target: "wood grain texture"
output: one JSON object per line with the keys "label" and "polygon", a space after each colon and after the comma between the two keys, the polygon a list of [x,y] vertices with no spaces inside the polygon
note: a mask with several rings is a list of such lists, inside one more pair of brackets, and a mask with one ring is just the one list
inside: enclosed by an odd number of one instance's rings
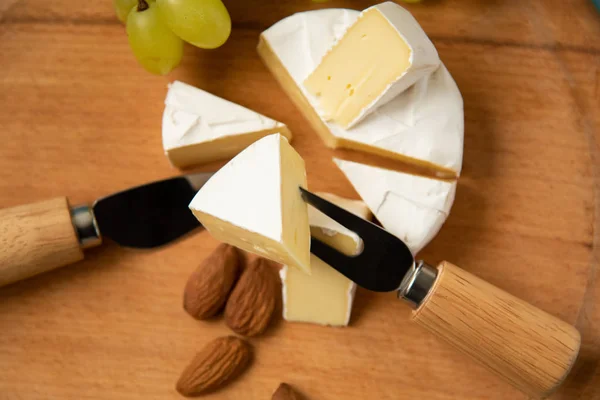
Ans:
{"label": "wood grain texture", "polygon": [[83,256],[75,230],[72,223],[69,205],[66,197],[60,197],[53,199],[39,202],[0,210],[0,286],[4,285],[82,260]]}
{"label": "wood grain texture", "polygon": [[[597,275],[600,212],[598,156],[600,137],[600,61],[600,20],[589,1],[534,0],[527,2],[424,0],[422,4],[408,5],[432,39],[463,94],[465,105],[465,159],[452,213],[437,237],[419,256],[432,264],[447,258],[493,284],[577,326],[582,333],[581,353],[572,373],[552,399],[586,400],[600,397],[600,286]],[[151,76],[138,66],[129,49],[125,32],[114,16],[111,2],[14,0],[0,3],[0,136],[0,209],[63,195],[78,205],[127,187],[177,174],[161,151],[161,120],[167,83],[177,78],[284,122],[294,134],[293,144],[306,161],[310,189],[359,198],[331,160],[332,155],[265,67],[255,51],[261,29],[296,11],[337,6],[361,9],[374,3],[360,0],[334,0],[320,5],[306,0],[225,0],[235,22],[231,38],[221,49],[206,51],[187,47],[182,65],[168,77]],[[84,262],[0,289],[0,399],[161,399],[181,399],[173,388],[180,372],[201,347],[216,337],[231,334],[221,319],[198,322],[182,311],[181,297],[188,275],[219,244],[205,231],[154,251],[124,249],[110,243],[86,253]],[[409,320],[410,310],[393,296],[358,290],[350,328],[344,330],[278,322],[252,342],[256,356],[253,365],[225,390],[213,393],[206,399],[267,399],[283,380],[303,392],[308,400],[365,399],[490,400],[527,399],[524,395]],[[222,164],[216,162],[201,169],[210,171]]]}
{"label": "wood grain texture", "polygon": [[418,309],[413,312],[412,320],[429,331],[480,362],[518,388],[534,398],[545,398],[557,389],[571,370],[580,349],[581,338],[579,333],[573,326],[490,284],[450,263],[444,261],[438,267],[438,276],[434,285]]}

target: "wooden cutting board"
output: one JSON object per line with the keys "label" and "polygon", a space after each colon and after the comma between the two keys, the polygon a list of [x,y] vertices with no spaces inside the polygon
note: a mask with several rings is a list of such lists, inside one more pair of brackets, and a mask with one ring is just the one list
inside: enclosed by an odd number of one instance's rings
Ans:
{"label": "wooden cutting board", "polygon": [[[600,288],[598,277],[600,94],[600,16],[588,1],[487,2],[471,0],[425,0],[424,4],[408,6],[430,35],[464,96],[466,125],[464,166],[452,214],[438,236],[420,255],[433,264],[445,258],[575,325],[583,334],[583,351],[571,377],[554,399],[586,399],[599,398]],[[224,47],[210,52],[188,47],[182,65],[168,77],[154,77],[138,67],[128,47],[124,28],[116,20],[110,2],[6,0],[0,2],[0,208],[67,194],[73,204],[86,203],[117,190],[177,174],[161,152],[161,119],[166,83],[178,78],[287,123],[295,135],[294,145],[307,162],[310,188],[358,198],[350,185],[331,162],[332,150],[326,149],[259,60],[255,50],[259,32],[290,13],[322,7],[366,8],[371,1],[333,1],[319,5],[306,0],[225,0],[234,21],[233,35]],[[86,261],[0,290],[0,399],[179,399],[173,384],[195,351],[212,338],[230,333],[221,319],[201,323],[190,318],[182,311],[182,290],[188,275],[217,244],[205,231],[155,251],[133,251],[109,243],[86,254]],[[295,385],[311,400],[354,399],[521,399],[525,397],[471,361],[407,321],[411,310],[391,294],[374,294],[359,289],[350,328],[338,329],[278,322],[264,336],[252,340],[257,357],[249,371],[229,387],[208,397],[212,399],[268,399],[281,380]]]}

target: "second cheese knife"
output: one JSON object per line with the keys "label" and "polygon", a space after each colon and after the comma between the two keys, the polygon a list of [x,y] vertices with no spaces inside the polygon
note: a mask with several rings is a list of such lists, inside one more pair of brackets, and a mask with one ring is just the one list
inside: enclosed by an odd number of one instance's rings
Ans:
{"label": "second cheese knife", "polygon": [[159,181],[128,189],[100,199],[91,206],[70,207],[66,196],[35,203],[0,210],[0,286],[4,285],[82,260],[84,256],[83,249],[101,245],[103,235],[123,246],[137,248],[151,248],[163,245],[174,240],[200,226],[198,220],[188,211],[188,204],[197,192],[212,175],[212,173],[198,173]]}
{"label": "second cheese knife", "polygon": [[581,341],[579,332],[571,325],[521,300],[460,268],[445,261],[434,267],[422,261],[415,261],[409,249],[401,240],[377,226],[305,190],[300,188],[304,200],[348,229],[358,234],[363,241],[363,252],[357,256],[347,256],[313,238],[310,252],[359,285],[369,290],[383,292],[394,291],[414,308],[411,320],[471,356],[527,394],[536,398],[544,398],[553,392],[565,379],[577,357]]}

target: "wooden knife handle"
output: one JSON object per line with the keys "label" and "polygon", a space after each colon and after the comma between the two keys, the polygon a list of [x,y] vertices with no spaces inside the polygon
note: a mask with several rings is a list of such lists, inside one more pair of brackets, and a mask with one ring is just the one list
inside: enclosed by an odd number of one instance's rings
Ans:
{"label": "wooden knife handle", "polygon": [[71,217],[69,205],[66,196],[54,199],[6,209],[0,209],[0,286],[30,277],[83,259],[84,257]]}
{"label": "wooden knife handle", "polygon": [[536,398],[544,398],[551,394],[565,379],[577,357],[581,341],[579,332],[572,326],[446,261],[437,266],[438,274],[433,286],[413,314],[412,319],[418,324],[474,358],[527,394]]}

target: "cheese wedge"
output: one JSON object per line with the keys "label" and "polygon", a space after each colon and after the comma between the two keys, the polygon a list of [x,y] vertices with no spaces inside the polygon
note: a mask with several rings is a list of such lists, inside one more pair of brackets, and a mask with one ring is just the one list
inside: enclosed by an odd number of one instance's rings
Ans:
{"label": "cheese wedge", "polygon": [[217,239],[274,261],[295,267],[310,274],[310,230],[308,220],[308,207],[301,197],[299,187],[307,187],[304,161],[283,136],[275,134],[260,139],[241,152],[212,176],[210,180],[201,188],[189,205],[193,213],[206,229]]}
{"label": "cheese wedge", "polygon": [[401,93],[421,78],[428,75],[438,67],[440,62],[436,49],[416,20],[407,10],[392,2],[386,2],[369,8],[362,12],[354,24],[350,26],[342,37],[323,58],[320,63],[304,82],[307,91],[317,98],[325,120],[330,120],[347,129],[353,126],[369,114]]}
{"label": "cheese wedge", "polygon": [[[304,274],[296,269],[285,266],[280,270],[284,306],[283,315],[286,321],[303,322],[334,326],[345,326],[349,323],[356,286],[353,282],[315,256],[311,254],[311,275]],[[362,248],[362,242],[358,236],[319,211],[309,206],[309,219],[312,234],[327,244],[347,254],[357,254]],[[316,193],[320,196],[365,219],[370,219],[372,214],[363,202],[343,198],[327,193]]]}
{"label": "cheese wedge", "polygon": [[335,162],[385,229],[405,242],[414,256],[429,243],[439,231],[448,216],[454,200],[456,188],[456,181],[449,182],[417,176],[338,159],[334,159]]}
{"label": "cheese wedge", "polygon": [[292,136],[290,131],[284,124],[241,106],[179,81],[174,81],[169,87],[165,101],[165,108],[163,113],[162,132],[163,147],[166,155],[174,167],[183,168],[219,160],[229,159],[257,140],[270,134],[279,133],[291,140]]}
{"label": "cheese wedge", "polygon": [[442,63],[434,73],[420,79],[412,86],[364,118],[359,124],[347,130],[337,124],[325,121],[320,114],[319,101],[307,91],[303,83],[331,47],[357,19],[359,12],[345,9],[324,9],[295,14],[278,22],[261,34],[258,46],[258,53],[282,87],[328,146],[332,148],[348,148],[410,163],[428,171],[438,177],[453,178],[459,175],[462,165],[464,122],[462,97],[453,79]]}

